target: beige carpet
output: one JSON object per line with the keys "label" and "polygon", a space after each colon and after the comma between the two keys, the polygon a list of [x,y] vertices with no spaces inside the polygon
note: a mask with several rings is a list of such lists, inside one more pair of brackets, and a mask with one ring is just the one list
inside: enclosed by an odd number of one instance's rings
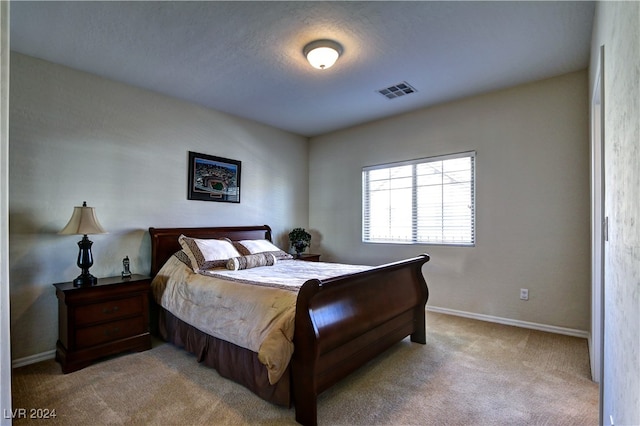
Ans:
{"label": "beige carpet", "polygon": [[[318,418],[321,425],[598,425],[598,386],[590,380],[587,340],[444,315],[427,313],[427,345],[413,344],[406,339],[319,397]],[[275,406],[263,401],[241,386],[222,378],[213,370],[198,364],[193,356],[169,344],[157,342],[151,350],[112,358],[67,375],[61,374],[60,366],[51,360],[13,370],[13,408],[55,409],[57,418],[45,421],[14,420],[17,425],[33,423],[51,425],[144,424],[177,425],[295,424],[294,410]]]}

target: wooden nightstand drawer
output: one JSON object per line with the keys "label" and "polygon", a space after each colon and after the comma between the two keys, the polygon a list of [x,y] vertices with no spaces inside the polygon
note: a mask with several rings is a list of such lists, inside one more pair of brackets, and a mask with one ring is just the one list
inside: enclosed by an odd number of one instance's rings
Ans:
{"label": "wooden nightstand drawer", "polygon": [[77,307],[75,311],[75,321],[77,326],[81,326],[107,320],[112,320],[127,317],[133,315],[142,315],[143,305],[143,301],[141,296],[131,297],[132,298],[119,299]]}
{"label": "wooden nightstand drawer", "polygon": [[133,274],[130,278],[115,277],[99,278],[96,285],[77,287],[71,282],[54,284],[58,301],[59,336],[56,345],[56,359],[60,362],[63,373],[69,373],[85,367],[95,360],[126,351],[143,351],[151,348],[151,337],[149,331],[149,298],[151,277]]}
{"label": "wooden nightstand drawer", "polygon": [[76,334],[77,349],[85,348],[120,339],[137,335],[145,332],[144,318],[140,316],[138,317],[105,323],[95,326],[77,329]]}

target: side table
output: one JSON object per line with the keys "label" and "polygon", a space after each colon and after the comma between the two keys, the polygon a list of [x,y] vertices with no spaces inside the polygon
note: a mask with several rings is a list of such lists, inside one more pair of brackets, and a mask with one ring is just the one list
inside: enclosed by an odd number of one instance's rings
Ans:
{"label": "side table", "polygon": [[83,368],[100,358],[129,350],[134,351],[143,351],[151,348],[151,337],[149,331],[149,299],[151,278],[143,275],[133,275],[129,278],[115,277],[99,278],[97,285],[76,287],[70,282],[54,284],[58,301],[59,335],[56,347],[56,360],[61,364],[63,373],[69,373]]}
{"label": "side table", "polygon": [[315,262],[319,262],[320,260],[320,254],[314,254],[308,253],[310,254],[301,254],[300,257],[298,257],[294,256],[295,259],[299,260]]}

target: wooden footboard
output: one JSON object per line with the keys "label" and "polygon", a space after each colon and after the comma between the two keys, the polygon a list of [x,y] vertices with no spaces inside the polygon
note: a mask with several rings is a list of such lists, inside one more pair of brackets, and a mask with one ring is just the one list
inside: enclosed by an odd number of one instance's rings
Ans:
{"label": "wooden footboard", "polygon": [[317,396],[332,385],[397,342],[410,335],[413,342],[426,343],[425,308],[428,297],[428,289],[421,268],[430,258],[426,253],[418,257],[380,266],[368,271],[329,280],[309,280],[302,287],[298,295],[296,313],[294,343],[295,347],[291,365],[292,369],[292,389],[297,421],[305,425],[317,425]]}

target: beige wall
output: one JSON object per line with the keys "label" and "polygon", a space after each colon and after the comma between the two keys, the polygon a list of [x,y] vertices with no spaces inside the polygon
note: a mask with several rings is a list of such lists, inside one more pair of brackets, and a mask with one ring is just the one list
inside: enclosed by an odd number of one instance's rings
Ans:
{"label": "beige wall", "polygon": [[[590,289],[588,88],[587,71],[583,71],[431,108],[310,139],[310,226],[318,235],[311,250],[321,252],[325,259],[348,262],[383,263],[427,252],[433,257],[424,270],[430,289],[429,306],[585,331],[589,329]],[[473,248],[416,245],[365,244],[361,242],[361,167],[369,165],[460,152],[477,151],[476,172],[477,245]],[[519,301],[519,288],[529,288],[529,301]]]}
{"label": "beige wall", "polygon": [[[69,281],[81,273],[76,264],[79,237],[56,235],[68,221],[74,207],[85,201],[96,208],[98,218],[109,234],[92,236],[95,263],[90,272],[99,277],[121,274],[123,256],[129,256],[133,273],[148,273],[150,265],[148,227],[267,224],[272,226],[276,242],[286,249],[286,234],[292,226],[306,226],[308,218],[308,148],[306,139],[292,134],[26,56],[12,53],[11,58],[9,209],[12,352],[15,359],[54,350],[57,337],[57,304],[52,283]],[[242,161],[241,204],[190,201],[186,199],[187,154],[189,150]]]}
{"label": "beige wall", "polygon": [[640,423],[640,209],[640,2],[602,2],[597,5],[592,42],[590,78],[593,87],[600,47],[604,45],[604,75],[605,215],[609,217],[609,241],[605,243],[604,338],[604,375],[603,424],[636,425]]}

